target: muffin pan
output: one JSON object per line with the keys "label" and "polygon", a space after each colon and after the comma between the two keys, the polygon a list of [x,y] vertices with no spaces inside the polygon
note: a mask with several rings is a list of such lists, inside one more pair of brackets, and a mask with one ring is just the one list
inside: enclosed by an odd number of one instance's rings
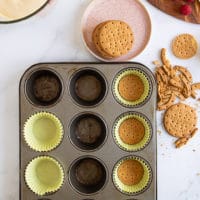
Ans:
{"label": "muffin pan", "polygon": [[[157,176],[156,121],[156,85],[154,77],[150,70],[141,63],[129,63],[51,63],[37,64],[29,68],[24,74],[21,79],[19,91],[20,105],[20,200],[39,200],[43,199],[54,200],[64,199],[83,200],[100,200],[104,199],[119,200],[157,200]],[[27,166],[36,158],[44,158],[48,159],[55,159],[59,164],[64,173],[63,183],[57,188],[41,193],[45,195],[39,195],[30,189],[30,177],[26,174]],[[49,127],[39,122],[40,127],[31,127],[30,123],[27,129],[26,122],[35,116],[39,115],[46,112],[46,116],[53,116],[57,119],[57,123],[62,125],[63,131],[62,141],[58,143],[51,148],[42,148],[38,149],[30,148],[25,139],[24,134],[30,130],[35,132],[41,131],[45,128],[44,135],[39,141],[48,138],[48,144],[51,143],[51,137],[46,135]],[[135,71],[145,77],[145,81],[148,81],[148,85],[146,95],[139,103],[124,103],[116,93],[116,81],[123,72]],[[148,133],[140,143],[131,145],[131,148],[123,146],[123,142],[118,142],[119,137],[116,139],[116,130],[119,126],[120,120],[127,116],[134,117],[143,124]],[[121,188],[123,184],[119,183],[116,171],[122,161],[130,158],[140,161],[144,168],[145,175],[137,187],[125,187]],[[43,181],[43,177],[34,183]],[[41,137],[36,133],[34,137]],[[138,121],[135,126],[140,126]],[[40,191],[40,187],[37,184],[36,186]],[[47,181],[49,177],[44,176]],[[41,144],[46,143],[43,140]]]}

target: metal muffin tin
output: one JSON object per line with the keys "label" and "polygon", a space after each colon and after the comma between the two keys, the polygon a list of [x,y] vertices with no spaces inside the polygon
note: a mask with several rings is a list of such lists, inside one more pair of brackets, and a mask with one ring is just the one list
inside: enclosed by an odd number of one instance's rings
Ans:
{"label": "metal muffin tin", "polygon": [[[114,200],[157,200],[157,156],[156,125],[156,85],[154,77],[150,70],[141,63],[129,63],[51,63],[37,64],[29,68],[22,76],[19,89],[20,109],[20,176],[20,200],[39,200],[43,199],[54,200],[66,199],[77,200],[101,200],[105,199]],[[24,122],[33,114],[42,111],[50,112],[58,117],[63,125],[64,129],[64,136],[60,145],[55,149],[49,152],[40,153],[30,149],[24,140],[23,133]],[[57,192],[43,196],[42,197],[35,194],[29,189],[24,180],[24,172],[27,165],[33,158],[42,155],[52,156],[57,159],[63,166],[65,173],[65,178],[63,186]],[[127,112],[139,112],[146,116],[150,121],[152,130],[152,136],[148,145],[140,151],[134,152],[128,152],[119,148],[115,142],[113,136],[113,127],[116,120],[120,115]],[[136,195],[128,195],[121,192],[114,186],[112,176],[113,169],[117,162],[124,157],[132,155],[138,156],[144,159],[151,167],[152,171],[151,175],[152,179],[147,189]],[[133,68],[142,70],[148,76],[151,86],[151,91],[150,96],[145,104],[131,108],[125,107],[117,102],[113,94],[112,89],[113,80],[120,71],[128,68]],[[106,135],[101,145],[93,149],[82,149],[77,147],[71,136],[70,130],[74,119],[82,114],[95,114],[105,123]],[[102,165],[105,169],[106,176],[101,188],[93,193],[87,194],[82,190],[79,191],[72,185],[74,181],[69,178],[73,177],[73,164],[80,159],[86,157],[96,158]],[[72,91],[73,79],[77,73],[82,73],[82,70],[92,70],[96,73],[100,73],[104,80],[105,86],[104,94],[99,102],[94,102],[95,105],[81,105],[74,100]],[[40,105],[35,101],[31,99],[29,88],[31,83],[30,78],[33,74],[41,70],[49,70],[56,74],[61,81],[62,89],[60,96],[56,102],[46,106]]]}

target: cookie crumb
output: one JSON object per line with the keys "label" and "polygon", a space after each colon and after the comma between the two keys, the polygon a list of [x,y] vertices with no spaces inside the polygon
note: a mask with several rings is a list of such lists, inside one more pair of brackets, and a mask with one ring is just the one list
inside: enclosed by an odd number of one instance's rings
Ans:
{"label": "cookie crumb", "polygon": [[157,132],[160,136],[162,134],[161,130],[157,130]]}

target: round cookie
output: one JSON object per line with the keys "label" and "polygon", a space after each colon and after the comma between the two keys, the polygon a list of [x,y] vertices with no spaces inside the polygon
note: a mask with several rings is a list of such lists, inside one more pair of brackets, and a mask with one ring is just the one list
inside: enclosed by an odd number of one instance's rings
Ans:
{"label": "round cookie", "polygon": [[76,81],[75,86],[75,91],[77,96],[81,99],[85,101],[92,102],[90,101],[95,101],[100,96],[102,89],[101,83],[95,76],[89,75],[86,75],[82,76]]}
{"label": "round cookie", "polygon": [[193,57],[197,52],[198,46],[196,39],[191,35],[189,34],[183,34],[179,35],[173,40],[172,45],[172,50],[175,56],[179,58],[186,59]]}
{"label": "round cookie", "polygon": [[164,124],[165,128],[169,134],[178,138],[186,137],[190,135],[195,128],[197,123],[197,115],[195,110],[191,107],[185,104],[179,103],[172,106],[165,112],[164,119]]}
{"label": "round cookie", "polygon": [[129,118],[122,122],[119,128],[119,134],[122,141],[127,144],[132,145],[139,143],[143,138],[145,134],[145,128],[143,124],[137,119],[133,118]]}
{"label": "round cookie", "polygon": [[101,47],[100,44],[99,39],[100,31],[103,25],[107,23],[108,22],[105,22],[101,23],[98,25],[97,26],[94,30],[92,36],[92,40],[97,50],[103,57],[107,58],[111,58],[113,57],[109,55],[105,52],[104,51]]}
{"label": "round cookie", "polygon": [[120,181],[124,184],[130,186],[135,185],[139,183],[143,177],[144,173],[144,169],[142,165],[139,161],[131,159],[130,160],[126,160],[122,162],[118,168],[117,173]]}
{"label": "round cookie", "polygon": [[104,52],[113,57],[118,57],[123,55],[129,52],[131,49],[133,45],[134,38],[133,33],[129,25],[124,22],[117,20],[113,20],[109,21],[101,27],[99,35],[99,39],[100,45]]}
{"label": "round cookie", "polygon": [[135,101],[139,99],[141,99],[140,98],[144,92],[144,86],[143,82],[139,76],[133,74],[129,74],[121,78],[121,79],[118,86],[119,92],[122,98],[123,98],[128,101]]}

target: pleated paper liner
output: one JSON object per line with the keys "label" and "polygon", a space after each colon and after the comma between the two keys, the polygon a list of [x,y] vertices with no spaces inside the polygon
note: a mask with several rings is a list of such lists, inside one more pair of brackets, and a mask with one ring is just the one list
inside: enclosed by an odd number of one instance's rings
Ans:
{"label": "pleated paper liner", "polygon": [[[112,85],[113,94],[116,100],[122,105],[126,107],[138,107],[138,106],[146,103],[150,97],[152,89],[152,85],[150,79],[149,79],[147,74],[141,70],[137,68],[128,68],[124,70],[123,70],[117,74],[115,78],[114,77],[113,87]],[[140,98],[134,101],[129,101],[125,99],[120,95],[119,88],[118,89],[119,85],[121,79],[129,75],[133,75],[138,76],[141,80],[144,86],[144,90]]]}
{"label": "pleated paper liner", "polygon": [[[120,148],[126,151],[132,152],[141,150],[145,148],[149,143],[152,137],[152,127],[149,120],[142,114],[137,112],[127,112],[129,113],[125,113],[119,116],[114,125],[113,130],[113,136],[116,143]],[[141,140],[141,141],[135,144],[126,144],[120,137],[119,132],[119,128],[122,123],[126,120],[132,118],[136,119],[139,121],[143,124],[145,131],[144,136]]]}
{"label": "pleated paper liner", "polygon": [[39,152],[45,152],[50,151],[54,149],[61,143],[63,136],[63,127],[59,119],[54,115],[50,113],[46,112],[39,112],[29,117],[25,123],[23,133],[24,131],[24,138],[28,146],[32,149]]}
{"label": "pleated paper liner", "polygon": [[[118,190],[124,194],[131,195],[137,195],[146,191],[150,185],[152,181],[152,170],[149,164],[143,158],[136,156],[129,156],[122,158],[115,166],[113,172],[113,182],[115,186]],[[127,160],[132,160],[130,159],[140,162],[144,170],[144,173],[142,179],[137,184],[129,186],[130,185],[124,185],[126,184],[122,183],[118,176],[118,174],[117,172],[119,167],[123,162]]]}
{"label": "pleated paper liner", "polygon": [[41,196],[54,193],[59,190],[62,186],[64,182],[64,172],[63,168],[59,162],[53,158],[48,156],[41,156],[34,158],[27,166],[25,170],[25,179],[26,183],[30,190],[36,194]]}

